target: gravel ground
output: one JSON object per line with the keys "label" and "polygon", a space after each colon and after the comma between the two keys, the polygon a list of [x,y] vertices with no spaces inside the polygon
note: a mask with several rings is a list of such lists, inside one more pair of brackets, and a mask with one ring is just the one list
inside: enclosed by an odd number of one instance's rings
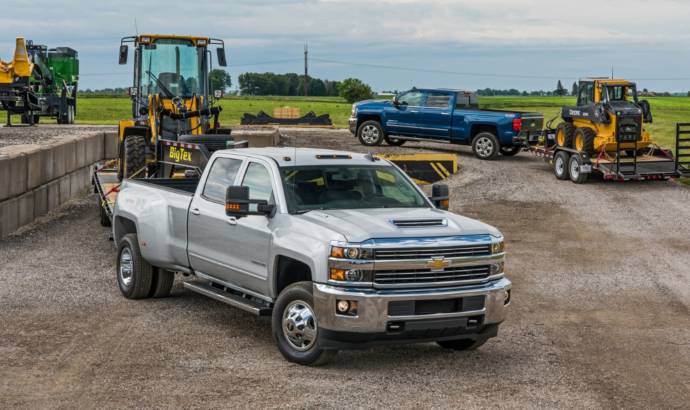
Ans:
{"label": "gravel ground", "polygon": [[116,130],[114,126],[95,126],[91,125],[87,126],[75,125],[41,125],[32,127],[24,125],[15,125],[11,127],[0,126],[0,147],[23,144],[49,144],[58,139],[79,134],[88,134],[95,131]]}
{"label": "gravel ground", "polygon": [[[364,408],[394,407],[413,408],[688,408],[690,390],[690,189],[669,182],[617,184],[595,181],[582,185],[556,181],[547,165],[525,153],[493,162],[475,161],[468,148],[411,143],[420,149],[440,149],[459,153],[460,173],[450,179],[453,210],[498,226],[507,238],[508,274],[514,285],[512,312],[496,337],[476,352],[451,353],[431,344],[380,347],[363,351],[341,352],[329,366],[309,369],[286,362],[273,345],[269,322],[184,290],[178,278],[172,298],[129,302],[120,295],[115,279],[113,246],[105,229],[99,226],[95,197],[80,199],[0,244],[0,408],[73,408],[108,407],[219,408],[223,407]],[[346,131],[285,131],[291,142],[301,146],[323,146],[363,151]],[[377,151],[412,151],[380,147]]]}

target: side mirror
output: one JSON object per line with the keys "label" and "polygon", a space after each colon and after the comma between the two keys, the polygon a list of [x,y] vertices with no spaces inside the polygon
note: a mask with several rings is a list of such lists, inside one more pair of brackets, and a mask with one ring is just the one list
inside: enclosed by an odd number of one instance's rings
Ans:
{"label": "side mirror", "polygon": [[432,187],[432,195],[430,199],[437,208],[443,210],[449,210],[449,189],[448,185],[444,184],[433,184]]}
{"label": "side mirror", "polygon": [[223,90],[215,90],[214,93],[214,98],[217,99],[221,99],[224,95],[224,94]]}
{"label": "side mirror", "polygon": [[400,104],[399,99],[398,101],[398,96],[396,95],[394,96],[392,101],[394,106],[399,106]]}
{"label": "side mirror", "polygon": [[223,67],[227,67],[227,62],[226,58],[225,49],[222,47],[216,49],[218,62],[219,66]]}
{"label": "side mirror", "polygon": [[124,44],[121,44],[119,50],[119,65],[123,65],[127,63],[128,53],[128,46]]}
{"label": "side mirror", "polygon": [[249,199],[249,187],[243,186],[231,186],[227,188],[226,195],[226,201],[225,205],[226,215],[232,217],[241,218],[250,215],[262,215],[267,216],[273,213],[274,205],[270,204],[265,200],[253,200]]}

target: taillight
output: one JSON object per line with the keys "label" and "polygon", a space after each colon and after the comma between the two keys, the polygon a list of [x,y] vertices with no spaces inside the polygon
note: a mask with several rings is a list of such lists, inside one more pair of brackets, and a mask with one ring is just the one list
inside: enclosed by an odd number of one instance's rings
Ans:
{"label": "taillight", "polygon": [[522,119],[520,118],[514,118],[512,122],[513,131],[517,133],[518,132],[521,130],[522,124]]}

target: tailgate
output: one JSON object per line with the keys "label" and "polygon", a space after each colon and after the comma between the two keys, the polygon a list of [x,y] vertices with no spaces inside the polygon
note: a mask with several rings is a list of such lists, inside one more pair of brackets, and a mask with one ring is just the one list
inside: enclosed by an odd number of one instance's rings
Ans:
{"label": "tailgate", "polygon": [[522,120],[522,126],[520,134],[534,134],[539,133],[543,129],[544,119],[544,115],[541,113],[519,113],[520,117]]}

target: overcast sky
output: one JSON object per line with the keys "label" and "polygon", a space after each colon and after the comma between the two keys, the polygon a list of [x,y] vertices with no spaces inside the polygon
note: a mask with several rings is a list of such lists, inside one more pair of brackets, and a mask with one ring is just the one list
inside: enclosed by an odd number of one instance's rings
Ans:
{"label": "overcast sky", "polygon": [[240,73],[247,71],[303,72],[303,44],[308,41],[310,52],[310,74],[316,77],[339,80],[349,77],[362,78],[377,90],[404,89],[412,86],[447,87],[472,89],[483,88],[553,89],[558,78],[568,87],[580,76],[609,76],[613,65],[614,75],[637,80],[640,88],[674,91],[690,91],[690,1],[672,0],[641,1],[595,0],[560,1],[556,0],[430,0],[420,1],[398,0],[314,0],[212,1],[198,0],[177,5],[172,1],[42,0],[14,0],[3,2],[0,18],[0,58],[11,58],[16,35],[50,46],[71,46],[79,51],[81,70],[80,88],[98,88],[130,85],[131,67],[117,66],[117,49],[120,37],[134,34],[136,17],[139,32],[209,35],[225,40],[229,58],[229,69],[234,81]]}

